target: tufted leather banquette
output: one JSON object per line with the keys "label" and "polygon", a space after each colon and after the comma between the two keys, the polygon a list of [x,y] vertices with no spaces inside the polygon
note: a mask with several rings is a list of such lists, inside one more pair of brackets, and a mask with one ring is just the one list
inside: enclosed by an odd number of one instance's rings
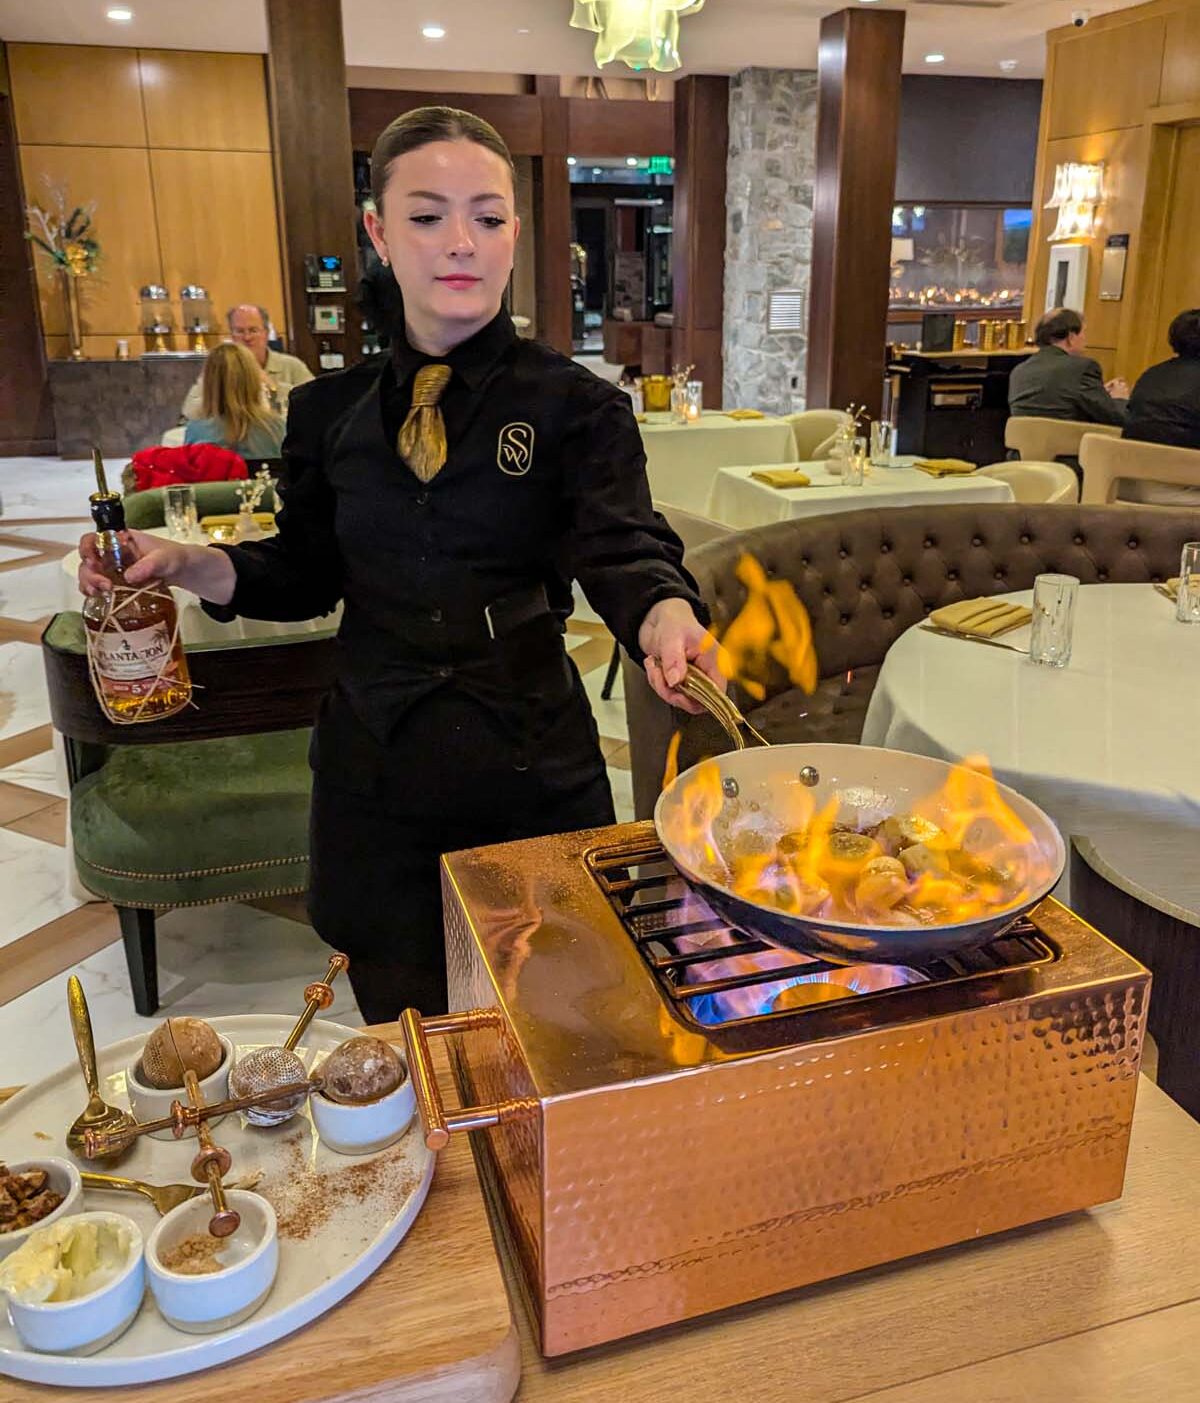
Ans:
{"label": "tufted leather banquette", "polygon": [[[792,688],[782,667],[768,682],[766,699],[759,704],[734,687],[731,693],[754,725],[773,741],[858,741],[879,668],[893,640],[936,608],[963,599],[1031,588],[1037,574],[1057,571],[1078,577],[1083,584],[1160,581],[1177,575],[1182,544],[1200,538],[1200,511],[1117,505],[978,504],[862,511],[775,524],[725,537],[691,551],[687,560],[720,633],[741,608],[746,594],[734,571],[743,551],[755,555],[771,578],[790,580],[811,617],[821,682],[811,698]],[[657,700],[640,669],[624,660],[624,679],[637,817],[649,817],[658,794],[670,736],[682,724],[681,767],[729,747],[710,719],[686,717]]]}

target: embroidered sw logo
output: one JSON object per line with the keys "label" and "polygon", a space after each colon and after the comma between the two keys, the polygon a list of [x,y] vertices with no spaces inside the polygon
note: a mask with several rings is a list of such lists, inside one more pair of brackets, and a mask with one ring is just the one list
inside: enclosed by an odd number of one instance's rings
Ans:
{"label": "embroidered sw logo", "polygon": [[532,464],[534,440],[534,428],[529,424],[522,421],[505,425],[500,432],[498,441],[497,462],[502,472],[511,475],[523,475],[528,472]]}

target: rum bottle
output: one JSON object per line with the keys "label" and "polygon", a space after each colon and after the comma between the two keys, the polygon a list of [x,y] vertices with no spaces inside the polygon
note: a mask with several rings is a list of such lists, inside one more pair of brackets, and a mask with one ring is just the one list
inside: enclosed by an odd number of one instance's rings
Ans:
{"label": "rum bottle", "polygon": [[155,720],[177,713],[190,702],[192,690],[187,662],[180,637],[177,609],[169,588],[157,581],[134,587],[125,582],[125,571],[138,557],[127,533],[121,496],[108,490],[100,453],[93,449],[98,491],[90,496],[91,513],[96,529],[96,546],[99,570],[111,581],[112,589],[86,598],[83,609],[92,682],[102,711],[115,723],[126,724]]}

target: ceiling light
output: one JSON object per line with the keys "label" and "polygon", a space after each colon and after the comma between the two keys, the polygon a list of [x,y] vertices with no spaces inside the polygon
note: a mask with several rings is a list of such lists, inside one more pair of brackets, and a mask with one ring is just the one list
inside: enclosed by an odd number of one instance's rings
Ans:
{"label": "ceiling light", "polygon": [[592,174],[599,176],[602,172],[602,168],[598,167],[592,167]]}
{"label": "ceiling light", "polygon": [[928,53],[924,57],[924,61],[929,64],[939,64],[945,61],[945,55],[939,52]]}
{"label": "ceiling light", "polygon": [[567,156],[567,162],[568,166],[575,166],[577,163],[577,159],[573,156]]}
{"label": "ceiling light", "polygon": [[522,35],[528,35],[533,31],[528,27],[520,27],[516,29],[516,33]]}
{"label": "ceiling light", "polygon": [[1018,65],[1018,60],[1009,58],[1000,60],[998,65],[1001,70],[1006,72],[1010,72],[1016,69]]}
{"label": "ceiling light", "polygon": [[626,165],[630,167],[636,167],[638,164],[638,158],[633,156],[626,157]]}
{"label": "ceiling light", "polygon": [[426,39],[433,40],[439,40],[445,37],[446,31],[442,26],[434,24],[423,25],[421,32]]}
{"label": "ceiling light", "polygon": [[106,10],[106,18],[112,22],[123,23],[131,22],[134,16],[132,9],[122,6],[115,6]]}
{"label": "ceiling light", "polygon": [[679,35],[681,18],[700,12],[706,0],[575,0],[570,26],[595,33],[594,58],[598,67],[619,60],[635,71],[651,70],[668,73],[680,68]]}

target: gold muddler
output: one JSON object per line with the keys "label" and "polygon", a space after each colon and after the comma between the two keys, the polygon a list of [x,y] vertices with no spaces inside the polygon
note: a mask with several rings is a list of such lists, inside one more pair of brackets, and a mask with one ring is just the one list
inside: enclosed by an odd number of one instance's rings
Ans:
{"label": "gold muddler", "polygon": [[[214,1212],[207,1229],[211,1236],[221,1238],[230,1236],[240,1226],[240,1214],[228,1206],[222,1181],[231,1166],[231,1155],[225,1147],[216,1145],[205,1121],[199,1121],[196,1128],[200,1147],[193,1160],[191,1168],[192,1177],[199,1183],[207,1182],[213,1204]],[[184,1070],[184,1085],[192,1108],[198,1111],[205,1107],[196,1074],[191,1068]]]}

